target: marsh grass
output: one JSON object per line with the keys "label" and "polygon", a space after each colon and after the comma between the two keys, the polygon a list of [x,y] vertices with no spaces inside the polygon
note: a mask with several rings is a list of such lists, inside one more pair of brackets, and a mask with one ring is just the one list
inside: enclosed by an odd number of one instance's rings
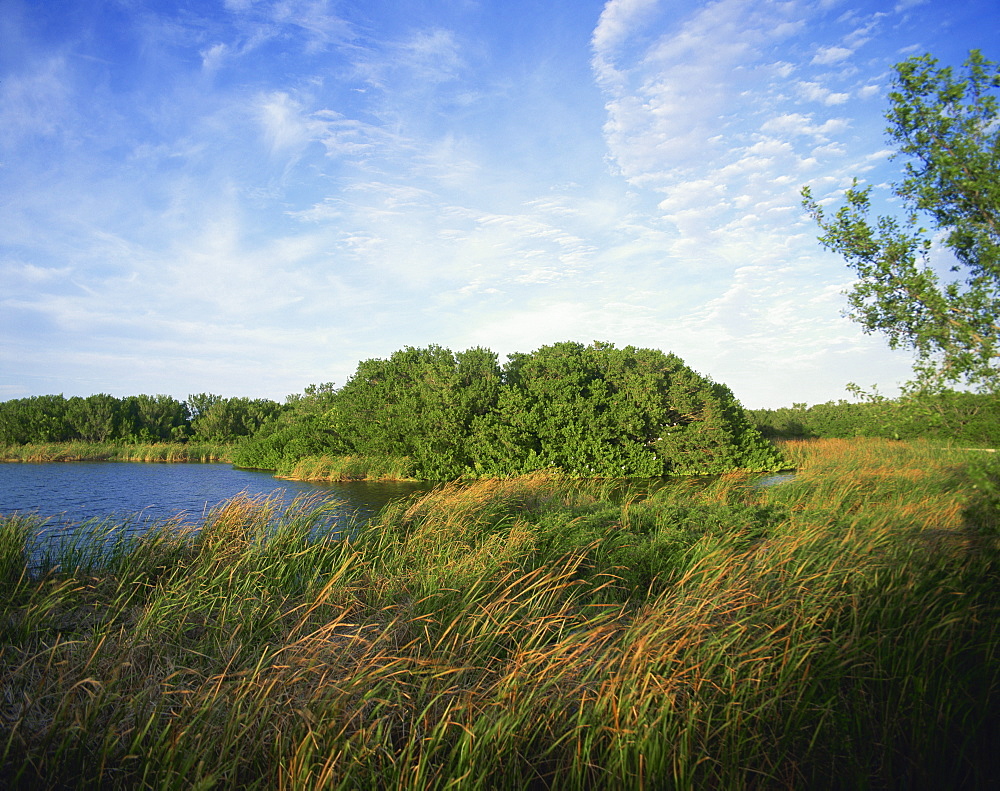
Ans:
{"label": "marsh grass", "polygon": [[40,443],[0,446],[0,461],[11,462],[37,462],[105,461],[178,463],[187,462],[230,462],[232,445],[198,442],[174,443],[167,442],[155,443],[134,443],[116,442],[96,443],[72,441],[68,442]]}
{"label": "marsh grass", "polygon": [[282,463],[276,472],[276,477],[296,480],[313,481],[394,480],[394,481],[415,480],[413,464],[407,457],[325,456],[310,456],[304,458]]}
{"label": "marsh grass", "polygon": [[786,445],[802,470],[793,482],[762,490],[738,474],[707,484],[684,482],[635,496],[545,476],[444,486],[386,508],[378,519],[336,534],[322,505],[241,498],[220,507],[191,529],[166,524],[122,545],[101,564],[64,561],[55,573],[31,574],[23,563],[32,526],[17,516],[0,522],[0,584],[3,588],[0,700],[0,782],[12,788],[601,788],[988,788],[998,770],[995,717],[1000,699],[1000,619],[994,539],[962,521],[973,498],[965,455],[912,445],[861,441]]}

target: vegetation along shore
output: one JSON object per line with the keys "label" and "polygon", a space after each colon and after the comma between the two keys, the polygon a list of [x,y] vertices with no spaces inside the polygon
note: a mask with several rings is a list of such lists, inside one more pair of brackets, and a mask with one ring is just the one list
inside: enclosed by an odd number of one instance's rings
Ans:
{"label": "vegetation along shore", "polygon": [[66,441],[68,442],[38,443],[0,446],[0,461],[45,463],[52,462],[103,461],[138,462],[232,462],[232,445],[223,443],[189,442],[135,443]]}
{"label": "vegetation along shore", "polygon": [[456,353],[441,347],[405,348],[384,359],[365,360],[343,386],[318,385],[280,405],[274,402],[201,395],[182,403],[165,396],[116,399],[109,396],[69,399],[51,396],[0,403],[0,442],[10,446],[72,440],[100,441],[105,435],[130,444],[169,441],[232,443],[231,460],[240,467],[271,470],[284,477],[399,478],[437,481],[521,475],[545,469],[580,478],[656,477],[669,474],[717,474],[739,469],[771,472],[787,464],[726,386],[693,371],[674,355],[651,349],[565,342],[510,356],[502,366],[496,354],[480,347]]}
{"label": "vegetation along shore", "polygon": [[913,788],[985,788],[996,778],[1000,671],[1000,585],[997,549],[1000,470],[993,455],[936,449],[929,443],[862,439],[788,442],[781,449],[800,471],[793,481],[761,490],[742,472],[703,481],[682,478],[648,496],[610,496],[610,485],[542,474],[448,485],[387,507],[378,518],[342,535],[323,537],[324,506],[238,499],[219,507],[193,532],[165,522],[144,536],[116,539],[113,525],[95,525],[104,553],[50,554],[47,573],[26,568],[32,518],[7,515],[0,522],[0,784],[13,788],[449,788]]}

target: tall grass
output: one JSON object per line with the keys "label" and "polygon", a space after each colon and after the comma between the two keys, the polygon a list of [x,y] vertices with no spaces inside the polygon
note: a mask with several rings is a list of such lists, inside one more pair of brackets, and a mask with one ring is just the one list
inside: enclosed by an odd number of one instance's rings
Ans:
{"label": "tall grass", "polygon": [[200,442],[172,443],[168,442],[152,443],[135,443],[115,442],[95,443],[79,441],[42,443],[0,446],[0,461],[11,462],[59,462],[84,461],[157,462],[231,462],[232,445]]}
{"label": "tall grass", "polygon": [[415,480],[412,460],[405,457],[328,456],[310,456],[304,458],[282,462],[276,472],[276,477],[306,481],[398,480]]}
{"label": "tall grass", "polygon": [[689,481],[635,497],[544,476],[446,486],[388,507],[377,520],[337,535],[323,506],[243,498],[221,506],[192,531],[163,524],[96,564],[63,563],[59,572],[31,575],[22,562],[30,527],[16,516],[0,523],[0,630],[0,782],[12,787],[367,789],[372,788],[988,788],[998,767],[995,717],[1000,696],[1000,609],[995,540],[962,522],[973,496],[962,453],[864,441],[790,446],[803,471],[790,483],[764,490],[738,474],[702,486]]}

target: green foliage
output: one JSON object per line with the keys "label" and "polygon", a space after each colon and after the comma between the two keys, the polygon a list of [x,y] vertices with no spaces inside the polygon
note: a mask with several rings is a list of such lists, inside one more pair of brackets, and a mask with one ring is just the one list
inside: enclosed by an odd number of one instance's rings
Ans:
{"label": "green foliage", "polygon": [[501,370],[494,353],[479,348],[456,354],[440,347],[407,348],[384,360],[366,360],[338,394],[324,419],[350,455],[365,457],[408,457],[418,478],[437,480],[471,476],[505,476],[552,468],[576,477],[650,477],[673,473],[715,473],[737,468],[774,469],[782,465],[780,454],[760,436],[728,389],[694,373],[675,356],[652,350],[568,342],[543,347],[530,354],[513,354]]}
{"label": "green foliage", "polygon": [[128,396],[122,400],[123,421],[122,430],[123,438],[138,442],[167,441],[185,436],[188,424],[187,411],[183,403],[167,395],[160,394],[155,396],[144,395]]}
{"label": "green foliage", "polygon": [[314,415],[293,422],[280,418],[274,418],[264,423],[252,437],[235,448],[233,452],[233,461],[236,466],[250,469],[281,470],[288,464],[305,457],[344,452],[343,448],[333,433],[327,429]]}
{"label": "green foliage", "polygon": [[121,441],[140,443],[165,442],[183,442],[194,436],[196,440],[217,443],[232,442],[253,433],[267,420],[282,410],[281,405],[265,399],[229,398],[208,394],[192,395],[185,404],[167,395],[136,395],[119,399],[107,394],[96,394],[90,396],[65,398],[61,395],[36,396],[0,402],[0,446],[75,441],[102,443]]}
{"label": "green foliage", "polygon": [[[965,65],[965,77],[959,78],[927,54],[898,63],[887,115],[889,138],[905,161],[903,180],[892,188],[905,210],[904,219],[883,215],[871,221],[871,187],[859,187],[857,180],[846,194],[846,204],[829,218],[807,188],[803,188],[803,204],[824,232],[818,239],[824,247],[844,256],[860,278],[849,295],[853,318],[868,332],[884,332],[892,347],[911,347],[917,354],[915,369],[919,385],[961,381],[994,390],[1000,386],[997,360],[1000,348],[1000,212],[1000,128],[996,90],[1000,87],[1000,67],[973,50]],[[951,271],[943,272],[935,265],[937,248],[942,245],[952,254]],[[930,230],[919,226],[921,220],[929,222]]]}
{"label": "green foliage", "polygon": [[276,417],[282,410],[282,406],[276,402],[265,399],[254,399],[237,397],[231,398],[201,395],[188,397],[189,411],[193,402],[200,405],[191,421],[191,428],[197,439],[207,441],[230,441],[234,439],[251,436],[267,421]]}
{"label": "green foliage", "polygon": [[332,406],[333,400],[337,391],[332,381],[318,384],[311,384],[307,386],[302,394],[292,394],[286,397],[286,406],[297,414],[304,415],[320,415]]}
{"label": "green foliage", "polygon": [[477,347],[457,354],[438,346],[431,346],[424,349],[409,347],[395,353],[387,360],[373,359],[361,363],[356,372],[338,393],[324,419],[346,447],[347,454],[368,457],[410,457],[419,477],[439,480],[460,477],[472,468],[475,449],[470,441],[472,424],[493,408],[500,385],[500,371],[495,353]]}
{"label": "green foliage", "polygon": [[23,444],[29,442],[56,442],[72,438],[72,430],[67,420],[67,402],[62,395],[45,395],[11,400],[0,403],[0,444]]}
{"label": "green foliage", "polygon": [[121,419],[118,400],[107,394],[96,394],[85,398],[77,397],[70,398],[67,404],[67,418],[77,438],[90,442],[105,442],[117,435]]}
{"label": "green foliage", "polygon": [[[785,466],[781,455],[758,431],[728,388],[690,370],[674,355],[654,350],[568,342],[542,347],[529,354],[512,354],[502,368],[495,353],[480,347],[457,353],[438,346],[404,348],[385,359],[364,360],[341,390],[330,384],[314,385],[282,405],[264,399],[226,398],[209,393],[191,394],[185,404],[165,395],[130,396],[120,400],[105,394],[67,400],[58,395],[0,403],[0,445],[69,441],[151,443],[181,440],[215,444],[239,441],[231,454],[236,465],[291,474],[331,475],[337,470],[406,471],[406,476],[429,480],[516,475],[551,468],[574,477],[613,478],[720,473],[735,469],[772,470]],[[298,464],[308,458],[322,458],[322,463]]]}
{"label": "green foliage", "polygon": [[1000,537],[1000,458],[994,453],[968,466],[967,471],[969,484],[974,493],[964,509],[965,520],[977,533]]}
{"label": "green foliage", "polygon": [[233,452],[233,461],[236,466],[253,469],[280,470],[304,457],[344,453],[345,447],[321,419],[322,414],[331,407],[336,391],[332,383],[307,386],[303,394],[288,395],[284,408],[275,408],[259,425],[249,438],[238,445]]}
{"label": "green foliage", "polygon": [[568,342],[543,347],[529,355],[513,354],[504,370],[504,384],[496,412],[479,421],[476,426],[477,472],[484,474],[511,474],[551,467],[579,477],[653,477],[671,473],[716,473],[740,467],[770,469],[782,464],[778,453],[760,437],[728,389],[694,373],[674,355],[652,350],[595,343],[590,346]]}
{"label": "green foliage", "polygon": [[772,439],[877,437],[891,439],[928,439],[971,446],[996,447],[1000,442],[1000,401],[992,394],[942,390],[935,392],[915,392],[894,400],[873,396],[862,402],[838,401],[809,406],[798,404],[786,408],[752,410],[750,414],[763,435]]}

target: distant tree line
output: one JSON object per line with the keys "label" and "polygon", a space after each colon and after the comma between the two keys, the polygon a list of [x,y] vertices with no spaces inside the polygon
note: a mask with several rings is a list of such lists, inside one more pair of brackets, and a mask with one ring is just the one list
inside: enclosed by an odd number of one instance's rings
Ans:
{"label": "distant tree line", "polygon": [[89,442],[127,441],[132,442],[186,441],[190,439],[217,442],[231,442],[250,436],[266,421],[280,413],[284,407],[279,403],[265,399],[229,398],[204,393],[189,396],[187,401],[181,402],[168,395],[138,395],[119,398],[106,394],[66,398],[62,395],[42,395],[0,402],[0,444],[13,445],[81,440]]}
{"label": "distant tree line", "polygon": [[979,446],[996,447],[1000,442],[1000,398],[993,394],[944,390],[932,393],[916,393],[899,399],[873,398],[861,402],[833,401],[811,406],[801,403],[782,408],[750,410],[750,414],[763,435],[775,439],[875,437],[894,439],[912,439],[923,438]]}
{"label": "distant tree line", "polygon": [[502,366],[496,354],[480,347],[457,353],[443,347],[405,348],[384,359],[365,360],[342,388],[315,388],[268,421],[233,454],[239,466],[281,470],[305,456],[330,455],[406,459],[412,477],[434,480],[520,474],[551,467],[580,477],[643,477],[677,473],[715,473],[739,468],[769,470],[784,464],[779,452],[760,433],[728,388],[690,370],[678,357],[655,350],[568,342],[510,355]]}

